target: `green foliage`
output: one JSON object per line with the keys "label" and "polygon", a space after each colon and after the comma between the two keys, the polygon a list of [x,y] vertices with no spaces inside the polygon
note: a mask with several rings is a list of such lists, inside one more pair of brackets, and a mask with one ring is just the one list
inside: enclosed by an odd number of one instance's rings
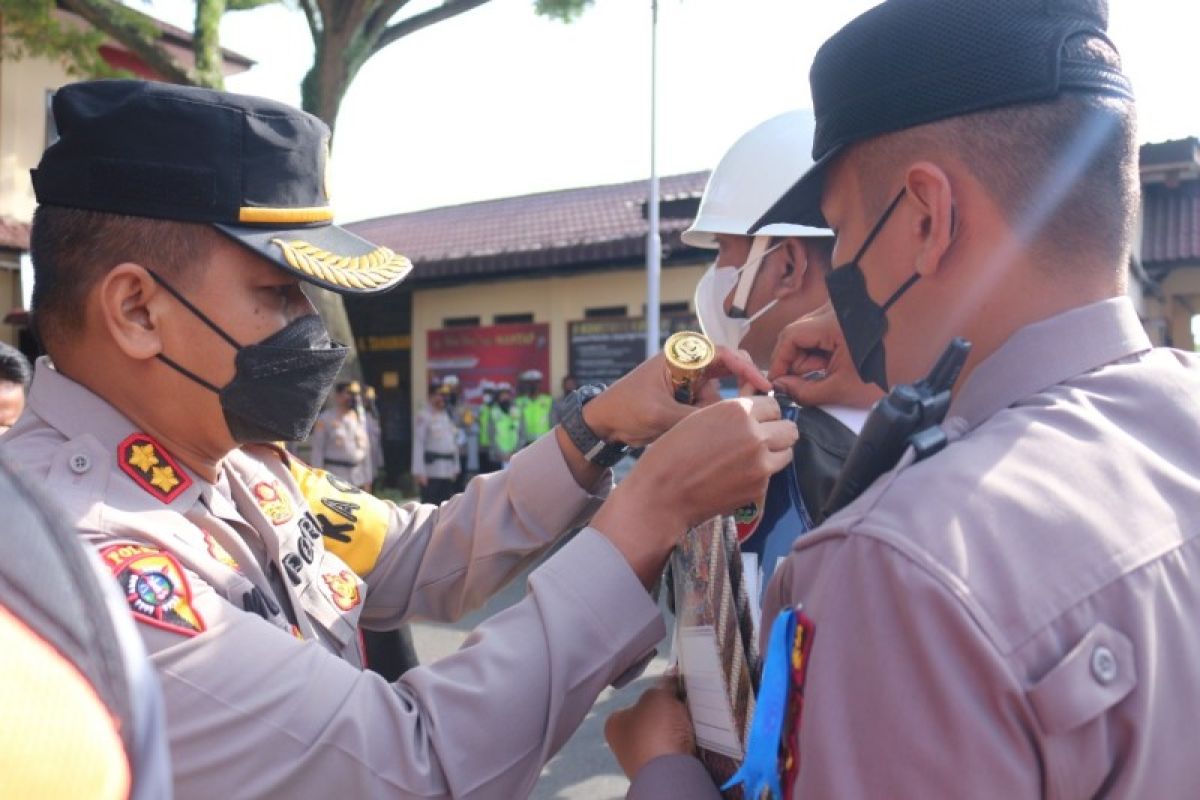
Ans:
{"label": "green foliage", "polygon": [[581,16],[587,8],[593,4],[594,0],[535,0],[535,13],[561,22],[568,23],[573,21]]}
{"label": "green foliage", "polygon": [[55,0],[0,0],[0,19],[4,35],[0,43],[0,58],[17,60],[27,57],[45,57],[59,60],[70,74],[79,77],[126,77],[126,72],[112,69],[101,57],[98,49],[106,37],[100,32],[89,28],[80,28],[62,23],[55,13]]}

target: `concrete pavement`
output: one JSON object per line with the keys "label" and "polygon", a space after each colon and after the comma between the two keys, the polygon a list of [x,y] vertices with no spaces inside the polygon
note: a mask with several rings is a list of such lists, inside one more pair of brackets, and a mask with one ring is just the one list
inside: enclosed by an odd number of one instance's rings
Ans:
{"label": "concrete pavement", "polygon": [[[642,677],[619,691],[609,688],[603,693],[577,732],[543,770],[541,778],[532,796],[535,800],[622,800],[629,784],[603,740],[603,723],[611,712],[631,704],[665,669],[669,647],[666,640],[658,646],[660,656],[654,659]],[[519,601],[525,593],[526,574],[522,574],[480,610],[451,625],[416,623],[412,625],[415,646],[423,664],[457,651],[470,630],[491,615]]]}

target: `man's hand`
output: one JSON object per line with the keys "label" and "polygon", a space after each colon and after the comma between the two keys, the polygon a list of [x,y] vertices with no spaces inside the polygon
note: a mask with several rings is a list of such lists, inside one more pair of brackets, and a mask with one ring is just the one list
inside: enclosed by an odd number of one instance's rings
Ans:
{"label": "man's hand", "polygon": [[858,376],[832,306],[827,304],[788,325],[780,333],[772,357],[768,376],[776,386],[802,405],[839,405],[869,409],[884,393],[876,385],[864,383]]}
{"label": "man's hand", "polygon": [[414,478],[420,487],[426,487],[428,483],[428,477],[422,474],[414,474]]}
{"label": "man's hand", "polygon": [[647,587],[656,582],[669,552],[687,528],[761,498],[771,475],[788,465],[798,433],[795,424],[781,418],[777,400],[762,396],[724,400],[690,414],[646,451],[629,475],[620,483],[594,517],[591,525],[612,541]]}
{"label": "man's hand", "polygon": [[719,378],[732,375],[744,386],[751,386],[761,392],[769,391],[771,386],[744,352],[718,347],[716,357],[706,372],[706,380],[697,393],[698,401],[696,407],[679,403],[674,398],[665,358],[660,354],[648,359],[615,383],[586,406],[584,410],[585,421],[596,434],[606,441],[620,441],[635,447],[648,445],[697,408],[719,401]]}
{"label": "man's hand", "polygon": [[693,754],[695,747],[693,729],[687,707],[676,695],[676,679],[672,676],[664,676],[654,687],[646,691],[633,706],[610,715],[605,724],[605,737],[619,764],[631,780],[643,766],[658,756],[677,754]]}

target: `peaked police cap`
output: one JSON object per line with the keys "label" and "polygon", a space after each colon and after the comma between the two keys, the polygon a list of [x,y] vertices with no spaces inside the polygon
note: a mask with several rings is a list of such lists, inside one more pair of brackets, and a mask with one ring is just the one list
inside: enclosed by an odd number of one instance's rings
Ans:
{"label": "peaked police cap", "polygon": [[816,123],[812,149],[814,164],[746,231],[750,234],[770,224],[785,223],[826,226],[820,207],[824,176],[831,162],[849,145],[879,135],[949,118],[1001,107],[1051,100],[1068,91],[1133,99],[1130,83],[1120,70],[1086,56],[1069,56],[1064,44],[1076,35],[1107,39],[1108,0],[888,0],[851,21],[820,47],[809,72]]}
{"label": "peaked police cap", "polygon": [[66,85],[54,94],[52,110],[58,134],[31,175],[38,203],[142,217],[211,224],[236,241],[303,279],[342,294],[368,294],[390,290],[412,271],[410,260],[334,225],[328,185],[330,131],[313,115],[271,100],[199,88],[132,80],[99,80]]}

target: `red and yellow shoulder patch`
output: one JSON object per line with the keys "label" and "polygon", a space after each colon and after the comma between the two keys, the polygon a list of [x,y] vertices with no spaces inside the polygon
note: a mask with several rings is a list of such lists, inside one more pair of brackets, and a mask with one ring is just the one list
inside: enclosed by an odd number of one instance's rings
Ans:
{"label": "red and yellow shoulder patch", "polygon": [[103,548],[100,552],[103,561],[117,579],[135,619],[162,629],[190,637],[206,631],[206,625],[192,604],[192,590],[184,569],[173,555],[160,549],[137,544],[118,544]]}
{"label": "red and yellow shoulder patch", "polygon": [[170,503],[192,485],[192,480],[173,457],[151,437],[144,433],[134,433],[118,445],[118,461],[121,469],[146,491],[164,503]]}

